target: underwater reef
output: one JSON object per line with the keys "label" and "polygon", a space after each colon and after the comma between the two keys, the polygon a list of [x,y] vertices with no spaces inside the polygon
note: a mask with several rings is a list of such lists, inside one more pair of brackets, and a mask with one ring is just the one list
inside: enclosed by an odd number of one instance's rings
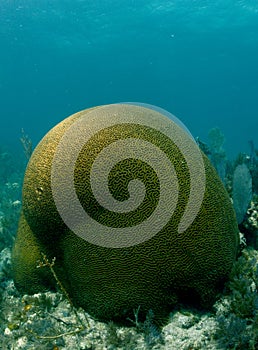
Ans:
{"label": "underwater reef", "polygon": [[57,291],[48,291],[22,295],[17,289],[13,280],[11,261],[11,253],[15,240],[21,208],[21,192],[26,163],[21,149],[21,165],[17,165],[17,155],[15,159],[7,150],[0,150],[0,195],[0,304],[0,313],[1,323],[0,343],[2,349],[100,349],[155,349],[181,349],[185,350],[196,349],[258,349],[258,190],[258,152],[251,142],[249,154],[241,153],[233,160],[228,160],[223,149],[223,135],[219,129],[213,129],[209,134],[209,142],[198,141],[199,146],[212,163],[225,187],[237,213],[240,242],[238,255],[224,287],[219,293],[213,306],[208,310],[191,306],[180,299],[171,311],[166,322],[162,327],[157,326],[153,309],[141,316],[141,308],[135,308],[133,314],[127,317],[128,325],[124,326],[111,321],[101,323],[79,306],[75,306],[66,285],[55,273],[58,260],[50,259],[45,255],[41,255],[37,264],[39,271],[45,271],[56,286]]}

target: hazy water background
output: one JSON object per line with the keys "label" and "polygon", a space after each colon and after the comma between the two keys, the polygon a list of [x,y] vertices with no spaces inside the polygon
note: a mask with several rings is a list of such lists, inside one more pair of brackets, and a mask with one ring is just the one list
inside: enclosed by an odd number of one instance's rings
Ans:
{"label": "hazy water background", "polygon": [[31,137],[35,145],[50,128],[70,114],[91,106],[122,101],[138,101],[157,105],[168,110],[182,120],[194,135],[206,141],[209,129],[218,126],[226,136],[225,148],[230,157],[241,151],[248,151],[248,140],[252,139],[258,149],[258,0],[219,0],[215,1],[193,0],[158,1],[154,0],[23,0],[0,0],[0,113],[1,119],[0,144],[6,144],[13,148],[20,147],[19,142],[21,127]]}

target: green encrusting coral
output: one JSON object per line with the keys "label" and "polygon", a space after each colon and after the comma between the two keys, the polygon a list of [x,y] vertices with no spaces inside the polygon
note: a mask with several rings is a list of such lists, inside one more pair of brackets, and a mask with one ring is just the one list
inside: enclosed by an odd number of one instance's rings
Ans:
{"label": "green encrusting coral", "polygon": [[[215,170],[206,156],[202,154],[206,180],[204,196],[197,216],[184,232],[178,232],[178,226],[186,207],[190,189],[190,176],[182,154],[176,145],[155,129],[160,124],[159,113],[141,107],[114,105],[114,113],[123,113],[123,118],[133,113],[136,117],[143,114],[155,116],[156,120],[152,129],[139,126],[137,135],[137,123],[128,131],[125,124],[118,125],[112,132],[106,130],[99,132],[93,154],[86,147],[82,148],[75,163],[74,178],[76,193],[85,211],[89,202],[91,215],[105,222],[104,208],[89,200],[92,195],[86,182],[84,169],[91,163],[94,151],[100,152],[110,135],[114,138],[144,138],[161,149],[174,164],[179,186],[178,202],[167,224],[155,235],[142,243],[126,247],[114,248],[95,245],[80,237],[65,225],[57,209],[53,196],[51,185],[51,169],[56,151],[62,137],[73,124],[82,116],[86,118],[91,109],[76,114],[66,119],[51,130],[39,144],[33,153],[26,171],[23,188],[23,204],[19,227],[12,255],[13,274],[16,286],[22,293],[35,293],[56,286],[53,277],[48,269],[36,269],[43,252],[50,261],[55,257],[55,272],[75,304],[82,307],[98,320],[124,322],[133,317],[135,310],[139,310],[139,317],[144,319],[151,309],[156,320],[164,320],[178,301],[195,302],[204,307],[211,306],[229,275],[237,254],[239,242],[238,228],[234,211],[229,197]],[[125,196],[124,200],[129,199],[121,180],[122,178],[127,185],[137,172],[147,184],[147,202],[141,207],[142,213],[135,211],[127,221],[144,217],[144,208],[149,214],[157,206],[159,185],[155,171],[148,174],[148,167],[143,161],[140,165],[129,159],[120,163],[115,171],[111,172],[110,187],[116,197]],[[188,133],[183,133],[184,142],[191,147],[192,141]],[[96,107],[93,113],[104,113],[105,109]],[[109,228],[114,220],[112,214],[108,214]],[[122,226],[126,225],[125,215],[120,215]],[[67,191],[60,180],[60,191]],[[156,189],[151,193],[152,185]],[[114,177],[117,172],[122,175]],[[131,164],[135,172],[130,169]]]}

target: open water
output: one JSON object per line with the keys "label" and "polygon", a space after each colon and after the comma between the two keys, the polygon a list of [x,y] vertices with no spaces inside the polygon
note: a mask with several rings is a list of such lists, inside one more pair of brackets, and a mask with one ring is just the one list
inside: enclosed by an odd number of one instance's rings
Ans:
{"label": "open water", "polygon": [[36,145],[46,132],[58,122],[73,113],[92,106],[124,101],[135,101],[157,105],[168,110],[182,120],[194,136],[206,142],[209,129],[218,126],[226,137],[225,148],[229,157],[233,157],[240,151],[249,152],[248,141],[252,139],[257,149],[258,111],[258,2],[254,0],[176,0],[172,1],[150,0],[1,0],[0,5],[0,144],[20,147],[19,140],[22,127]]}

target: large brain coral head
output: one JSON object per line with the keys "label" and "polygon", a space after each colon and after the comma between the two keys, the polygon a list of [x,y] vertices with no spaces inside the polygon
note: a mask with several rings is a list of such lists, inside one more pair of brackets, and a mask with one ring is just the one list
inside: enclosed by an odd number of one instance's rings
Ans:
{"label": "large brain coral head", "polygon": [[210,306],[230,271],[236,256],[238,244],[238,229],[234,212],[229,198],[218,176],[207,158],[200,150],[188,130],[176,119],[161,109],[139,104],[127,104],[123,103],[96,107],[74,114],[57,125],[44,137],[35,150],[28,165],[24,180],[22,213],[12,256],[15,284],[20,291],[34,293],[54,285],[53,277],[45,271],[36,267],[42,251],[49,259],[56,257],[55,270],[72,300],[91,314],[101,320],[125,321],[137,308],[144,316],[150,309],[157,318],[165,316],[179,299],[190,300],[192,295],[201,306]]}

